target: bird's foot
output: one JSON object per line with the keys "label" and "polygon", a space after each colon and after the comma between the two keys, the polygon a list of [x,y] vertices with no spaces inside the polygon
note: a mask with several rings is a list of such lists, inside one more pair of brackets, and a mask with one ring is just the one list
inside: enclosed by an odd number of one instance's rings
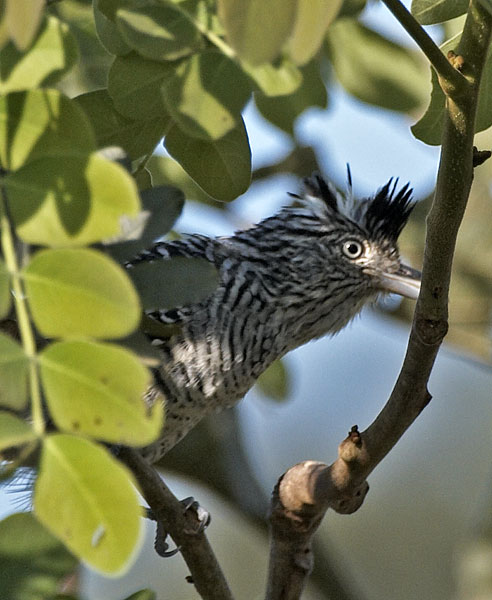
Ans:
{"label": "bird's foot", "polygon": [[198,522],[198,526],[193,530],[187,530],[186,533],[190,535],[198,535],[202,533],[209,525],[211,521],[211,516],[209,512],[202,507],[200,505],[192,496],[190,496],[181,501],[185,512],[192,510],[194,511],[196,518]]}
{"label": "bird's foot", "polygon": [[[180,550],[179,546],[172,550],[169,550],[169,545],[167,542],[168,533],[162,522],[157,519],[152,509],[148,508],[145,511],[145,516],[151,520],[155,521],[157,525],[154,547],[158,555],[165,558],[171,557],[177,554]],[[195,511],[195,516],[198,522],[198,526],[194,529],[186,529],[185,533],[189,535],[199,535],[207,528],[211,520],[211,516],[209,512],[202,508],[198,502],[192,497],[188,497],[181,501],[184,513],[190,510]]]}

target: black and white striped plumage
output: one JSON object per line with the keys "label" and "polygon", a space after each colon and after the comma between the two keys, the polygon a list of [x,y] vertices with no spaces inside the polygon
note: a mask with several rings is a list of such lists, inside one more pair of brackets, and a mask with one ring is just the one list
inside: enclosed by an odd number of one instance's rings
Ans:
{"label": "black and white striped plumage", "polygon": [[411,212],[411,190],[406,186],[398,191],[391,180],[372,197],[356,202],[351,198],[344,199],[318,175],[304,181],[305,189],[301,196],[295,196],[302,206],[285,208],[276,215],[230,237],[213,239],[196,234],[179,241],[159,243],[136,260],[161,260],[176,256],[204,258],[215,265],[219,273],[220,283],[214,294],[197,304],[153,313],[153,317],[168,323],[180,323],[180,332],[161,344],[163,355],[162,366],[156,374],[156,386],[148,392],[151,400],[160,392],[166,400],[166,423],[160,439],[143,451],[148,460],[155,461],[172,447],[207,414],[215,410],[232,406],[242,398],[263,371],[277,358],[308,341],[339,330],[369,301],[382,292],[394,292],[415,298],[419,288],[418,273],[400,264],[397,239]]}

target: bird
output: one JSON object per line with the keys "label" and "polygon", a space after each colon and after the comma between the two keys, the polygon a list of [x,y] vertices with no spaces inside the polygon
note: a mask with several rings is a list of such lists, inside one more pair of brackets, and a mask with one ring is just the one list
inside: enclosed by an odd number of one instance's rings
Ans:
{"label": "bird", "polygon": [[155,463],[172,448],[206,415],[235,405],[255,383],[260,375],[278,358],[311,340],[340,331],[366,305],[382,294],[394,293],[414,299],[418,297],[421,273],[401,262],[397,241],[413,209],[412,190],[408,184],[398,189],[398,179],[391,179],[371,196],[356,200],[352,191],[352,180],[349,169],[347,194],[341,193],[318,173],[304,179],[301,193],[290,194],[295,202],[255,225],[226,237],[213,238],[195,233],[178,240],[158,242],[129,262],[129,269],[141,263],[182,257],[201,258],[213,264],[218,271],[218,285],[212,294],[195,304],[151,311],[149,317],[165,324],[179,325],[177,332],[168,339],[152,339],[162,355],[146,397],[148,404],[164,400],[166,413],[165,423],[158,439],[139,451],[148,462]]}

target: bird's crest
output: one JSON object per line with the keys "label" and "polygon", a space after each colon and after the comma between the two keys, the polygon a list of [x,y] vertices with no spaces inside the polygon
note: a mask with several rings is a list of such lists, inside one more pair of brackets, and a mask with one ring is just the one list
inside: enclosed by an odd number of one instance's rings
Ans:
{"label": "bird's crest", "polygon": [[326,181],[318,172],[303,180],[304,188],[302,196],[294,194],[290,195],[301,200],[312,207],[316,213],[323,209],[326,215],[326,207],[348,218],[375,237],[383,237],[396,241],[407,221],[414,205],[411,200],[412,190],[408,183],[397,191],[398,179],[392,178],[371,197],[356,200],[352,193],[352,179],[350,169],[347,165],[348,186],[346,196],[340,194],[332,183]]}

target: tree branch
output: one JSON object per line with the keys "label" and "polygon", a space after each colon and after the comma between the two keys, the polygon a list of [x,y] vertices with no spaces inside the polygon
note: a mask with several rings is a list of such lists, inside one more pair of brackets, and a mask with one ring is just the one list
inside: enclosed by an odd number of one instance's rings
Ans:
{"label": "tree branch", "polygon": [[402,3],[398,0],[382,0],[383,2],[403,27],[416,43],[428,59],[440,78],[445,80],[447,84],[457,91],[465,91],[468,87],[468,83],[458,70],[451,64],[431,38],[418,22]]}
{"label": "tree branch", "polygon": [[[467,92],[456,94],[454,88],[447,88],[446,114],[443,132],[441,157],[434,200],[428,216],[421,291],[416,308],[407,351],[401,371],[387,404],[367,430],[360,434],[355,426],[339,448],[339,458],[330,466],[312,461],[307,461],[294,466],[281,477],[273,493],[270,521],[272,536],[267,600],[294,600],[300,597],[306,578],[312,568],[311,540],[328,507],[346,515],[359,509],[368,490],[367,477],[393,447],[431,399],[427,385],[436,356],[448,327],[448,295],[453,255],[458,231],[465,209],[473,178],[473,148],[474,128],[480,80],[491,38],[492,16],[480,5],[479,0],[472,0],[458,51],[463,60],[463,76],[467,81]],[[388,6],[394,1],[384,0]]]}
{"label": "tree branch", "polygon": [[233,597],[219,565],[204,533],[197,531],[200,524],[192,511],[185,511],[182,505],[167,487],[155,469],[145,461],[137,451],[129,448],[121,448],[118,458],[127,465],[136,477],[143,495],[157,520],[171,537],[180,551],[190,571],[193,583],[198,593],[203,600],[233,600]]}

